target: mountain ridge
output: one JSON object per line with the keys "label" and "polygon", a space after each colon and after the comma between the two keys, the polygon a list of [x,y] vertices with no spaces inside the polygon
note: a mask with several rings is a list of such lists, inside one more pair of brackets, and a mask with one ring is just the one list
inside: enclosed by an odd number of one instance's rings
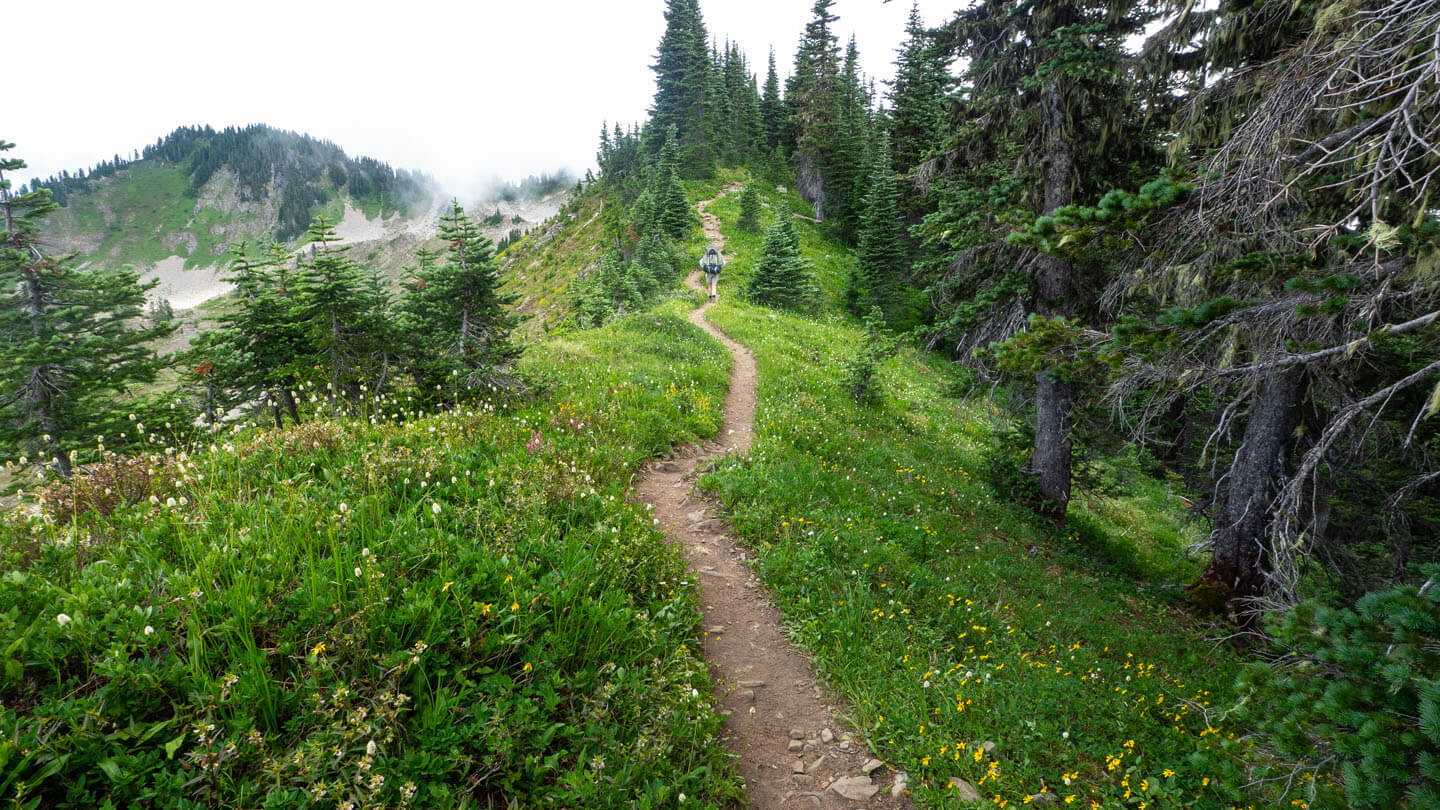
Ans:
{"label": "mountain ridge", "polygon": [[[262,125],[240,128],[181,127],[127,161],[118,156],[89,170],[30,180],[30,186],[48,188],[62,207],[48,222],[42,243],[53,253],[75,253],[79,261],[113,266],[134,265],[145,280],[159,281],[151,300],[177,310],[190,310],[230,290],[224,278],[232,245],[280,241],[298,249],[303,243],[304,226],[317,214],[334,223],[344,243],[369,246],[362,257],[395,279],[413,259],[414,249],[435,243],[438,214],[449,198],[435,181],[421,173],[395,169],[373,157],[352,158],[331,142]],[[569,192],[570,177],[564,172],[530,178],[490,191],[493,198],[471,206],[486,235],[503,246],[556,213]]]}

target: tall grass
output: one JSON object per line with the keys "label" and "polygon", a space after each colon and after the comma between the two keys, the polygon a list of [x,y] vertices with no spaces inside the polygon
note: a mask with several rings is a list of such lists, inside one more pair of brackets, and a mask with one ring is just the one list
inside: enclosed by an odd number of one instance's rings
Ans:
{"label": "tall grass", "polygon": [[9,518],[0,529],[6,577],[0,580],[0,649],[4,649],[0,752],[0,793],[20,807],[249,806],[291,807],[674,806],[682,793],[697,806],[719,805],[737,794],[732,769],[719,744],[707,673],[695,650],[696,592],[679,555],[663,541],[647,512],[626,500],[626,482],[640,460],[677,442],[715,433],[727,369],[725,354],[672,308],[531,350],[526,371],[544,392],[533,400],[471,406],[401,421],[333,417],[281,432],[241,432],[198,452],[160,452],[144,460],[154,471],[152,488],[56,520],[54,507],[88,478],[52,490],[47,519]]}

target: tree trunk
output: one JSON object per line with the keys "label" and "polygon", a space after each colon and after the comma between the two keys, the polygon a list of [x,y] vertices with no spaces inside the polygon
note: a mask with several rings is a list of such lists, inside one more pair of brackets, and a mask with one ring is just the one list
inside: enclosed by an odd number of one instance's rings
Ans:
{"label": "tree trunk", "polygon": [[[28,399],[31,414],[42,433],[47,452],[55,462],[62,477],[68,477],[72,471],[69,460],[64,453],[58,437],[59,427],[54,411],[51,366],[41,365],[33,370],[30,376]],[[44,332],[46,317],[45,297],[38,271],[32,267],[23,269],[28,304],[27,309],[32,335],[38,338]]]}
{"label": "tree trunk", "polygon": [[1072,445],[1070,439],[1070,414],[1073,401],[1071,384],[1055,380],[1042,371],[1036,375],[1036,409],[1035,442],[1031,460],[1031,471],[1036,477],[1042,501],[1038,511],[1059,520],[1064,519],[1071,493],[1071,467]]}
{"label": "tree trunk", "polygon": [[1211,533],[1212,557],[1193,588],[1210,600],[1234,610],[1245,625],[1254,617],[1249,601],[1263,592],[1269,563],[1267,533],[1272,518],[1271,501],[1283,481],[1286,468],[1285,455],[1298,419],[1304,373],[1297,369],[1279,372],[1263,381],[1253,398],[1243,439],[1229,467],[1222,504]]}
{"label": "tree trunk", "polygon": [[281,400],[291,417],[293,422],[298,424],[300,420],[298,409],[293,393],[288,387],[282,386],[279,391]]}
{"label": "tree trunk", "polygon": [[[1042,372],[1036,375],[1036,401],[1035,444],[1031,460],[1031,471],[1037,478],[1042,501],[1040,512],[1063,520],[1071,494],[1071,463],[1070,418],[1073,402],[1073,387]],[[1044,185],[1044,210],[1049,213],[1074,201],[1074,147],[1067,132],[1063,92],[1057,78],[1047,85],[1042,95],[1045,130]],[[1072,315],[1077,306],[1077,286],[1073,265],[1067,260],[1042,254],[1036,261],[1036,312],[1047,317]]]}

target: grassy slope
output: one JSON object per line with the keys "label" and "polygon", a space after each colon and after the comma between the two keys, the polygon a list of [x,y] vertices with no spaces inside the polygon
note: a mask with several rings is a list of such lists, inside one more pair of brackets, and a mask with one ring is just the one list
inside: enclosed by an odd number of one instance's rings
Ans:
{"label": "grassy slope", "polygon": [[[984,403],[949,399],[945,365],[906,351],[883,368],[884,403],[871,411],[858,408],[841,390],[842,362],[858,349],[860,337],[851,320],[831,314],[814,320],[747,305],[737,298],[759,248],[760,232],[737,231],[738,203],[734,196],[711,208],[723,220],[731,259],[712,319],[755,351],[761,372],[756,444],[749,460],[727,464],[704,482],[723,496],[742,534],[759,550],[757,567],[777,598],[790,631],[841,694],[885,761],[909,772],[922,807],[962,806],[948,779],[959,776],[979,786],[989,805],[1020,804],[1046,789],[1079,806],[1219,807],[1226,804],[1191,756],[1214,745],[1205,716],[1232,682],[1237,658],[1205,641],[1205,632],[1152,587],[1182,582],[1191,569],[1176,561],[1190,536],[1182,522],[1160,515],[1163,488],[1147,484],[1135,496],[1079,509],[1078,532],[1048,531],[1012,505],[1000,501],[976,476],[991,427]],[[848,256],[807,222],[797,223],[833,306],[848,268]],[[770,193],[766,219],[794,205]],[[984,740],[996,743],[995,756],[976,749]],[[1102,560],[1124,561],[1123,572]],[[1153,577],[1138,582],[1124,572]]]}
{"label": "grassy slope", "polygon": [[588,271],[601,255],[601,201],[595,191],[587,191],[559,214],[556,221],[544,223],[506,251],[502,259],[507,268],[505,290],[519,295],[518,310],[528,317],[521,330],[528,339],[535,340],[545,333],[572,325],[572,296],[569,285]]}
{"label": "grassy slope", "polygon": [[691,643],[698,631],[694,584],[646,514],[625,498],[639,460],[715,430],[729,364],[722,349],[685,321],[678,303],[531,349],[523,362],[544,391],[535,401],[495,411],[485,408],[378,425],[362,419],[318,420],[288,431],[243,434],[185,460],[161,455],[56,493],[51,513],[73,499],[128,500],[106,518],[87,511],[74,524],[9,521],[0,526],[0,553],[9,575],[0,581],[0,736],[0,791],[23,807],[94,807],[104,796],[125,807],[155,799],[155,806],[334,806],[343,798],[364,806],[673,806],[685,792],[695,806],[721,804],[736,791],[709,698],[708,676]]}
{"label": "grassy slope", "polygon": [[[681,320],[688,303],[676,301],[598,330],[567,333],[530,348],[526,366],[553,384],[536,402],[500,412],[421,418],[408,427],[339,422],[233,440],[243,451],[199,454],[171,485],[159,474],[160,498],[185,496],[185,507],[139,504],[68,527],[13,523],[1,528],[6,567],[24,572],[0,581],[0,648],[6,648],[0,789],[10,795],[19,779],[49,807],[86,788],[132,797],[203,777],[185,790],[233,798],[273,789],[289,805],[317,786],[353,785],[369,739],[336,705],[396,714],[367,771],[388,776],[378,795],[396,804],[408,780],[416,784],[415,806],[440,806],[463,794],[585,806],[721,801],[734,793],[694,646],[694,590],[675,555],[623,496],[637,461],[680,440],[713,432],[727,365],[722,351]],[[949,776],[977,782],[992,804],[1016,804],[1046,786],[1080,806],[1219,807],[1192,753],[1208,746],[1205,703],[1219,703],[1236,664],[1153,587],[1185,580],[1187,528],[1161,511],[1162,487],[1145,483],[1137,496],[1081,510],[1080,532],[1048,533],[974,479],[991,427],[985,403],[955,401],[947,364],[906,351],[883,367],[884,404],[862,412],[840,393],[840,364],[859,344],[853,320],[833,314],[808,319],[741,304],[737,295],[759,249],[760,233],[736,232],[734,195],[710,209],[725,221],[730,258],[713,318],[756,351],[762,378],[757,443],[749,460],[726,464],[704,482],[725,497],[798,641],[808,648],[888,763],[908,770],[921,806],[958,806]],[[549,239],[529,238],[514,250],[511,288],[525,295],[533,335],[566,322],[566,285],[599,254],[599,201],[589,198]],[[816,225],[796,223],[833,309],[853,259]],[[809,211],[796,195],[768,193],[769,210]],[[687,190],[702,200],[741,175],[726,174]],[[973,753],[981,740],[995,740],[997,757]]]}
{"label": "grassy slope", "polygon": [[[230,242],[257,231],[260,214],[240,206],[228,211],[232,203],[238,206],[232,173],[218,172],[199,199],[186,195],[190,181],[183,166],[150,159],[131,164],[110,177],[95,182],[88,192],[72,194],[68,206],[55,214],[49,227],[53,234],[66,243],[85,244],[81,259],[117,265],[132,264],[142,269],[172,255],[184,256],[186,269],[225,264]],[[337,194],[326,203],[314,206],[311,215],[323,215],[333,223],[341,220],[347,199],[370,218],[379,215],[379,197],[354,200],[347,195]],[[250,238],[251,243],[265,240],[263,236]],[[223,208],[210,203],[224,201]]]}

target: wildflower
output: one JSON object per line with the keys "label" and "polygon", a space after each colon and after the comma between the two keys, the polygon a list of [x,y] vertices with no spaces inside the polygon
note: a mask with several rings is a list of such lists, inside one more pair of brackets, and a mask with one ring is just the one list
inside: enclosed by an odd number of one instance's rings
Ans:
{"label": "wildflower", "polygon": [[441,505],[437,502],[433,502],[431,505],[431,510],[434,515],[439,515],[441,511]]}
{"label": "wildflower", "polygon": [[481,609],[481,614],[488,616],[491,612],[494,604],[488,603],[482,603],[480,607]]}
{"label": "wildflower", "polygon": [[518,611],[519,607],[518,602],[512,602],[511,611],[513,612]]}
{"label": "wildflower", "polygon": [[338,509],[340,513],[344,514],[349,512],[350,508],[346,502],[340,502]]}
{"label": "wildflower", "polygon": [[154,635],[155,629],[151,625],[146,625],[143,630],[144,635],[149,636]]}
{"label": "wildflower", "polygon": [[56,617],[57,623],[62,627],[68,625],[72,620],[70,616],[64,613],[59,613]]}
{"label": "wildflower", "polygon": [[531,662],[525,662],[521,670],[525,672],[530,672],[533,668]]}
{"label": "wildflower", "polygon": [[448,581],[443,584],[442,588],[442,592],[446,592],[450,589],[453,584],[453,581]]}
{"label": "wildflower", "polygon": [[314,646],[310,652],[311,656],[318,656],[326,650],[326,644],[322,641]]}

